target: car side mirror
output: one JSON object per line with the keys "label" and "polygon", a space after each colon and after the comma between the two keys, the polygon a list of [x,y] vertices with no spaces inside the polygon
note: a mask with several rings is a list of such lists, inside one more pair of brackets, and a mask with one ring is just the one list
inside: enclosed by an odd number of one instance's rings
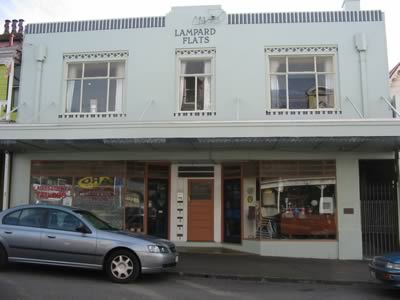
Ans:
{"label": "car side mirror", "polygon": [[82,224],[76,228],[76,232],[79,232],[84,234],[91,233],[90,229],[88,228],[83,224]]}

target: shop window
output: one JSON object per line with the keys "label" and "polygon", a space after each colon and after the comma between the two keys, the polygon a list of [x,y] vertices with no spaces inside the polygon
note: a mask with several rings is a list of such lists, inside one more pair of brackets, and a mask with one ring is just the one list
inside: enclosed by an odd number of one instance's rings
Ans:
{"label": "shop window", "polygon": [[99,62],[68,62],[66,65],[66,113],[97,113],[122,112],[122,102],[124,90],[125,70],[125,61],[103,61]]}
{"label": "shop window", "polygon": [[122,177],[100,176],[88,176],[84,177],[75,177],[74,194],[74,206],[90,211],[116,228],[123,228],[123,188],[124,186]]}
{"label": "shop window", "polygon": [[257,184],[257,191],[259,195],[256,206],[257,210],[254,222],[256,232],[249,232],[249,236],[262,239],[335,239],[337,231],[336,224],[336,174],[334,161],[260,161],[260,177]]}
{"label": "shop window", "polygon": [[35,204],[43,203],[46,204],[57,205],[72,206],[72,177],[43,176],[31,176],[31,188],[30,203]]}
{"label": "shop window", "polygon": [[214,107],[213,99],[214,77],[214,58],[215,50],[183,51],[177,51],[178,73],[178,85],[179,89],[177,94],[179,95],[179,111],[197,111],[201,112],[208,111],[208,112],[213,111]]}
{"label": "shop window", "polygon": [[335,71],[335,55],[324,55],[290,55],[278,56],[272,55],[268,56],[269,62],[269,69],[270,103],[271,109],[280,110],[320,110],[333,109],[336,107],[335,98],[335,82],[336,78]]}

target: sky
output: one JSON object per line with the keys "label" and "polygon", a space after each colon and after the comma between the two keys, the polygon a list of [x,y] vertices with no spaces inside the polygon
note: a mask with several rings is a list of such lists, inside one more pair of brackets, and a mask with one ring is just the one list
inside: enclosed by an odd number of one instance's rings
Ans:
{"label": "sky", "polygon": [[[343,0],[110,0],[0,0],[0,22],[6,19],[24,19],[26,24],[31,23],[61,21],[88,20],[100,19],[134,17],[165,16],[173,6],[182,6],[218,4],[228,13],[265,12],[313,11],[320,11],[341,10]],[[361,10],[373,10],[378,9],[385,12],[386,28],[387,35],[389,68],[394,67],[400,60],[400,38],[398,32],[400,28],[400,0],[361,0]]]}

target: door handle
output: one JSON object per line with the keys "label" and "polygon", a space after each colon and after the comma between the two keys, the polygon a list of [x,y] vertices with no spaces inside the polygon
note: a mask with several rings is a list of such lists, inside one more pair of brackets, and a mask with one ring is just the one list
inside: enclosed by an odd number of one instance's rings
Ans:
{"label": "door handle", "polygon": [[12,234],[14,232],[10,231],[4,231],[5,234]]}
{"label": "door handle", "polygon": [[55,239],[57,237],[52,235],[47,235],[47,237],[51,239]]}

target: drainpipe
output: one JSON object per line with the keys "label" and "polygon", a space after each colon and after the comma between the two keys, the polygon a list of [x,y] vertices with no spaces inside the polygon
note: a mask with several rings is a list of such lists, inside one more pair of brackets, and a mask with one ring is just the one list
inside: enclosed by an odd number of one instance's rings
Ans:
{"label": "drainpipe", "polygon": [[10,72],[8,78],[8,91],[7,95],[6,114],[6,121],[10,121],[11,117],[12,101],[12,91],[13,87],[14,71],[14,65],[15,63],[13,58],[11,61]]}
{"label": "drainpipe", "polygon": [[35,101],[35,120],[40,123],[40,102],[42,79],[43,64],[47,56],[46,49],[46,47],[42,45],[38,45],[35,49],[35,58],[37,62],[36,76],[36,80]]}
{"label": "drainpipe", "polygon": [[367,42],[365,33],[357,33],[354,38],[355,46],[359,54],[360,68],[361,93],[362,98],[361,96],[362,104],[361,102],[362,112],[364,117],[368,116],[368,98],[367,75],[367,60],[366,56],[367,46]]}
{"label": "drainpipe", "polygon": [[9,208],[10,185],[11,165],[11,154],[7,151],[5,152],[4,165],[4,172],[3,191],[3,201],[2,210],[5,210]]}

